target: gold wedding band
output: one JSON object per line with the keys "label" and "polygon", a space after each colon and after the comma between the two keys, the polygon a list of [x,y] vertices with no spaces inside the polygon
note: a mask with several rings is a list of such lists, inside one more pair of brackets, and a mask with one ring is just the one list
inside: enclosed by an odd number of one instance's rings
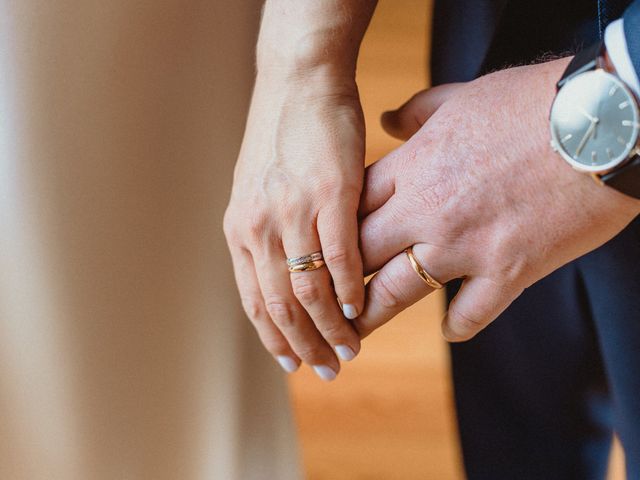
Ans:
{"label": "gold wedding band", "polygon": [[293,273],[299,272],[303,272],[312,271],[320,268],[325,265],[323,258],[322,252],[316,252],[311,254],[310,254],[299,257],[288,258],[287,261],[288,270]]}
{"label": "gold wedding band", "polygon": [[442,289],[444,285],[432,277],[420,264],[417,260],[413,252],[413,247],[410,247],[405,250],[405,252],[414,270],[429,287],[436,289]]}
{"label": "gold wedding band", "polygon": [[293,266],[289,266],[288,268],[291,273],[312,271],[320,268],[326,264],[323,260],[312,261],[303,263]]}

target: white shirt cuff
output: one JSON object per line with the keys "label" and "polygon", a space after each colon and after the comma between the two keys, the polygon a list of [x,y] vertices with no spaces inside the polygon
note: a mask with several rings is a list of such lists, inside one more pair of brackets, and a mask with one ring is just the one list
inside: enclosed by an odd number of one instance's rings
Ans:
{"label": "white shirt cuff", "polygon": [[605,31],[605,44],[608,55],[619,77],[629,86],[636,96],[640,98],[640,83],[628,51],[626,39],[624,31],[624,20],[621,18],[608,25]]}

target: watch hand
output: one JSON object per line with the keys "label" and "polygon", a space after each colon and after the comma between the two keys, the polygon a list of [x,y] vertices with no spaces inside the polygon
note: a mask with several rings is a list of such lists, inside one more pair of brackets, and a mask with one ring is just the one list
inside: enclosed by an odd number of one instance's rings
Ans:
{"label": "watch hand", "polygon": [[580,113],[594,123],[598,123],[599,121],[600,120],[596,117],[591,116],[590,114],[586,112],[583,108],[579,107],[578,109]]}
{"label": "watch hand", "polygon": [[597,124],[597,122],[592,121],[584,136],[581,141],[576,150],[575,155],[575,156],[579,156],[587,141],[594,130]]}

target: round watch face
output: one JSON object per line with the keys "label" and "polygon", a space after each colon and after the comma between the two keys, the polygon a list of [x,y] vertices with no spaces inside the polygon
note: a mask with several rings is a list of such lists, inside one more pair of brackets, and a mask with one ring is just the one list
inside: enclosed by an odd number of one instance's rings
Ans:
{"label": "round watch face", "polygon": [[627,159],[636,145],[640,128],[637,103],[628,88],[617,77],[599,69],[580,74],[568,81],[559,91],[553,104],[550,117],[552,140],[553,146],[571,165],[580,170],[592,172],[604,172],[611,169]]}

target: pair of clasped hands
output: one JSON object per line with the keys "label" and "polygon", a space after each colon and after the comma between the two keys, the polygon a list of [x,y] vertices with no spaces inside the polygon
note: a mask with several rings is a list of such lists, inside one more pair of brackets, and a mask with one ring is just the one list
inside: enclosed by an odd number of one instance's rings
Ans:
{"label": "pair of clasped hands", "polygon": [[[548,115],[557,82],[570,59],[506,69],[467,83],[443,85],[418,93],[399,109],[381,116],[385,131],[407,142],[364,170],[364,121],[354,80],[314,80],[290,78],[276,86],[258,77],[224,223],[242,303],[263,344],[287,372],[293,372],[305,361],[322,379],[333,380],[340,372],[340,360],[351,361],[361,351],[361,340],[402,311],[433,291],[414,270],[404,250],[412,246],[415,259],[432,277],[443,284],[459,277],[464,279],[441,324],[444,337],[451,342],[469,340],[492,321],[531,284],[570,261],[598,247],[621,231],[638,213],[638,203],[611,189],[599,187],[587,176],[570,169],[549,147]],[[324,266],[308,271],[290,273],[286,259],[305,255],[322,251]],[[363,278],[376,273],[366,285]]]}

